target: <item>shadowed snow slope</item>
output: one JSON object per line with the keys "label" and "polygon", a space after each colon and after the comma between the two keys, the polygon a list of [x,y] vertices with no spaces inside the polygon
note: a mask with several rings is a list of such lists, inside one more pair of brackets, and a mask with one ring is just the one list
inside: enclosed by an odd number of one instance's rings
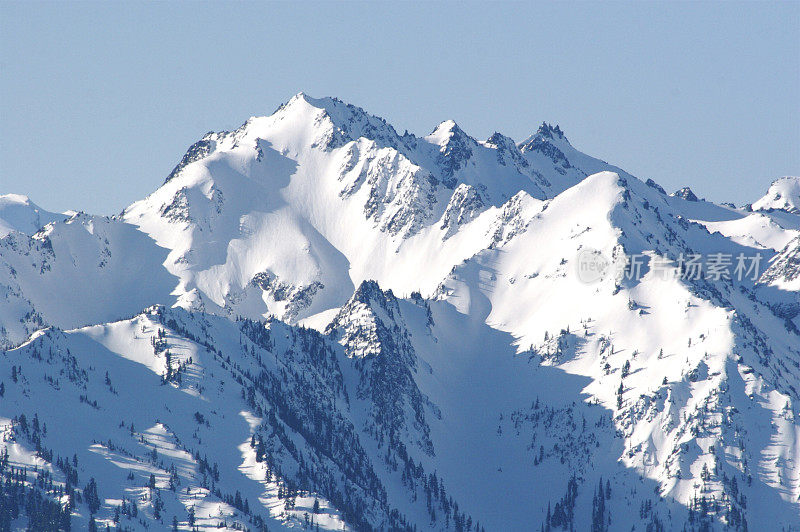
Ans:
{"label": "shadowed snow slope", "polygon": [[4,237],[13,231],[24,233],[28,235],[32,235],[37,232],[46,224],[54,221],[66,219],[67,215],[61,215],[45,211],[30,201],[27,196],[15,194],[0,195],[0,238]]}

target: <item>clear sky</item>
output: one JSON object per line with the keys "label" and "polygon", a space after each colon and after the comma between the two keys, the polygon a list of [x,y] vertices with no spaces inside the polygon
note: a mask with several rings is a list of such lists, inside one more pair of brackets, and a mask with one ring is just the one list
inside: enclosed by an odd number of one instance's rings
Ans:
{"label": "clear sky", "polygon": [[111,2],[0,2],[0,193],[21,192],[49,210],[75,209],[109,215],[156,189],[191,144],[209,130],[234,129],[252,115],[266,115],[301,89],[314,97],[337,96],[387,119],[398,129],[426,135],[440,121],[451,118],[475,138],[486,138],[496,130],[522,141],[543,121],[559,123],[575,147],[618,165],[642,178],[653,178],[670,191],[689,183],[698,195],[718,201],[749,202],[762,195],[774,177],[800,174],[800,1],[737,3],[379,3]]}

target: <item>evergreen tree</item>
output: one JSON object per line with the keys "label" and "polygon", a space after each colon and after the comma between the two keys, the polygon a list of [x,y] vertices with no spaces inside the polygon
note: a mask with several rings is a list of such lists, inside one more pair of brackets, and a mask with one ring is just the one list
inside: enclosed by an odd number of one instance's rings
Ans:
{"label": "evergreen tree", "polygon": [[605,507],[605,502],[606,498],[605,496],[602,477],[601,478],[593,499],[592,520],[592,532],[603,532],[606,530],[605,515],[606,508]]}
{"label": "evergreen tree", "polygon": [[84,489],[84,497],[89,508],[91,514],[96,514],[100,506],[100,500],[95,479],[92,477],[87,485]]}

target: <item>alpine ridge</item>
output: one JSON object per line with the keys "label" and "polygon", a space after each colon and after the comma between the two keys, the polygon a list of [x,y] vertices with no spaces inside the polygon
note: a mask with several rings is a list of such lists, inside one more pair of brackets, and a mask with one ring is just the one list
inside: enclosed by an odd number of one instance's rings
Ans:
{"label": "alpine ridge", "polygon": [[479,141],[447,119],[426,135],[400,134],[385,120],[335,98],[314,98],[300,92],[268,116],[252,117],[234,131],[209,132],[190,147],[158,189],[112,217],[46,211],[18,193],[0,198],[0,530],[114,529],[123,530],[426,530],[468,532],[519,530],[799,530],[800,514],[800,176],[777,179],[763,197],[742,208],[701,199],[687,186],[673,193],[574,148],[560,126],[545,123],[520,143],[499,132]]}

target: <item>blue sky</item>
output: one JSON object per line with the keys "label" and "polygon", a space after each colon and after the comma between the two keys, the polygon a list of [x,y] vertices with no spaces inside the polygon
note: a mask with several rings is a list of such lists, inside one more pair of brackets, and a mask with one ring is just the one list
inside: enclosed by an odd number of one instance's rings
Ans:
{"label": "blue sky", "polygon": [[475,138],[486,138],[496,130],[522,141],[544,120],[560,124],[575,147],[618,165],[644,179],[653,178],[670,190],[689,184],[701,197],[740,203],[756,200],[776,176],[800,174],[800,2],[708,3],[317,3],[173,2],[167,3],[5,2],[0,5],[0,192],[24,193],[49,210],[77,209],[110,215],[157,188],[191,143],[210,130],[234,129],[252,115],[265,115],[301,89],[314,97],[334,95],[384,117],[399,129],[427,135],[440,121],[451,118]]}

